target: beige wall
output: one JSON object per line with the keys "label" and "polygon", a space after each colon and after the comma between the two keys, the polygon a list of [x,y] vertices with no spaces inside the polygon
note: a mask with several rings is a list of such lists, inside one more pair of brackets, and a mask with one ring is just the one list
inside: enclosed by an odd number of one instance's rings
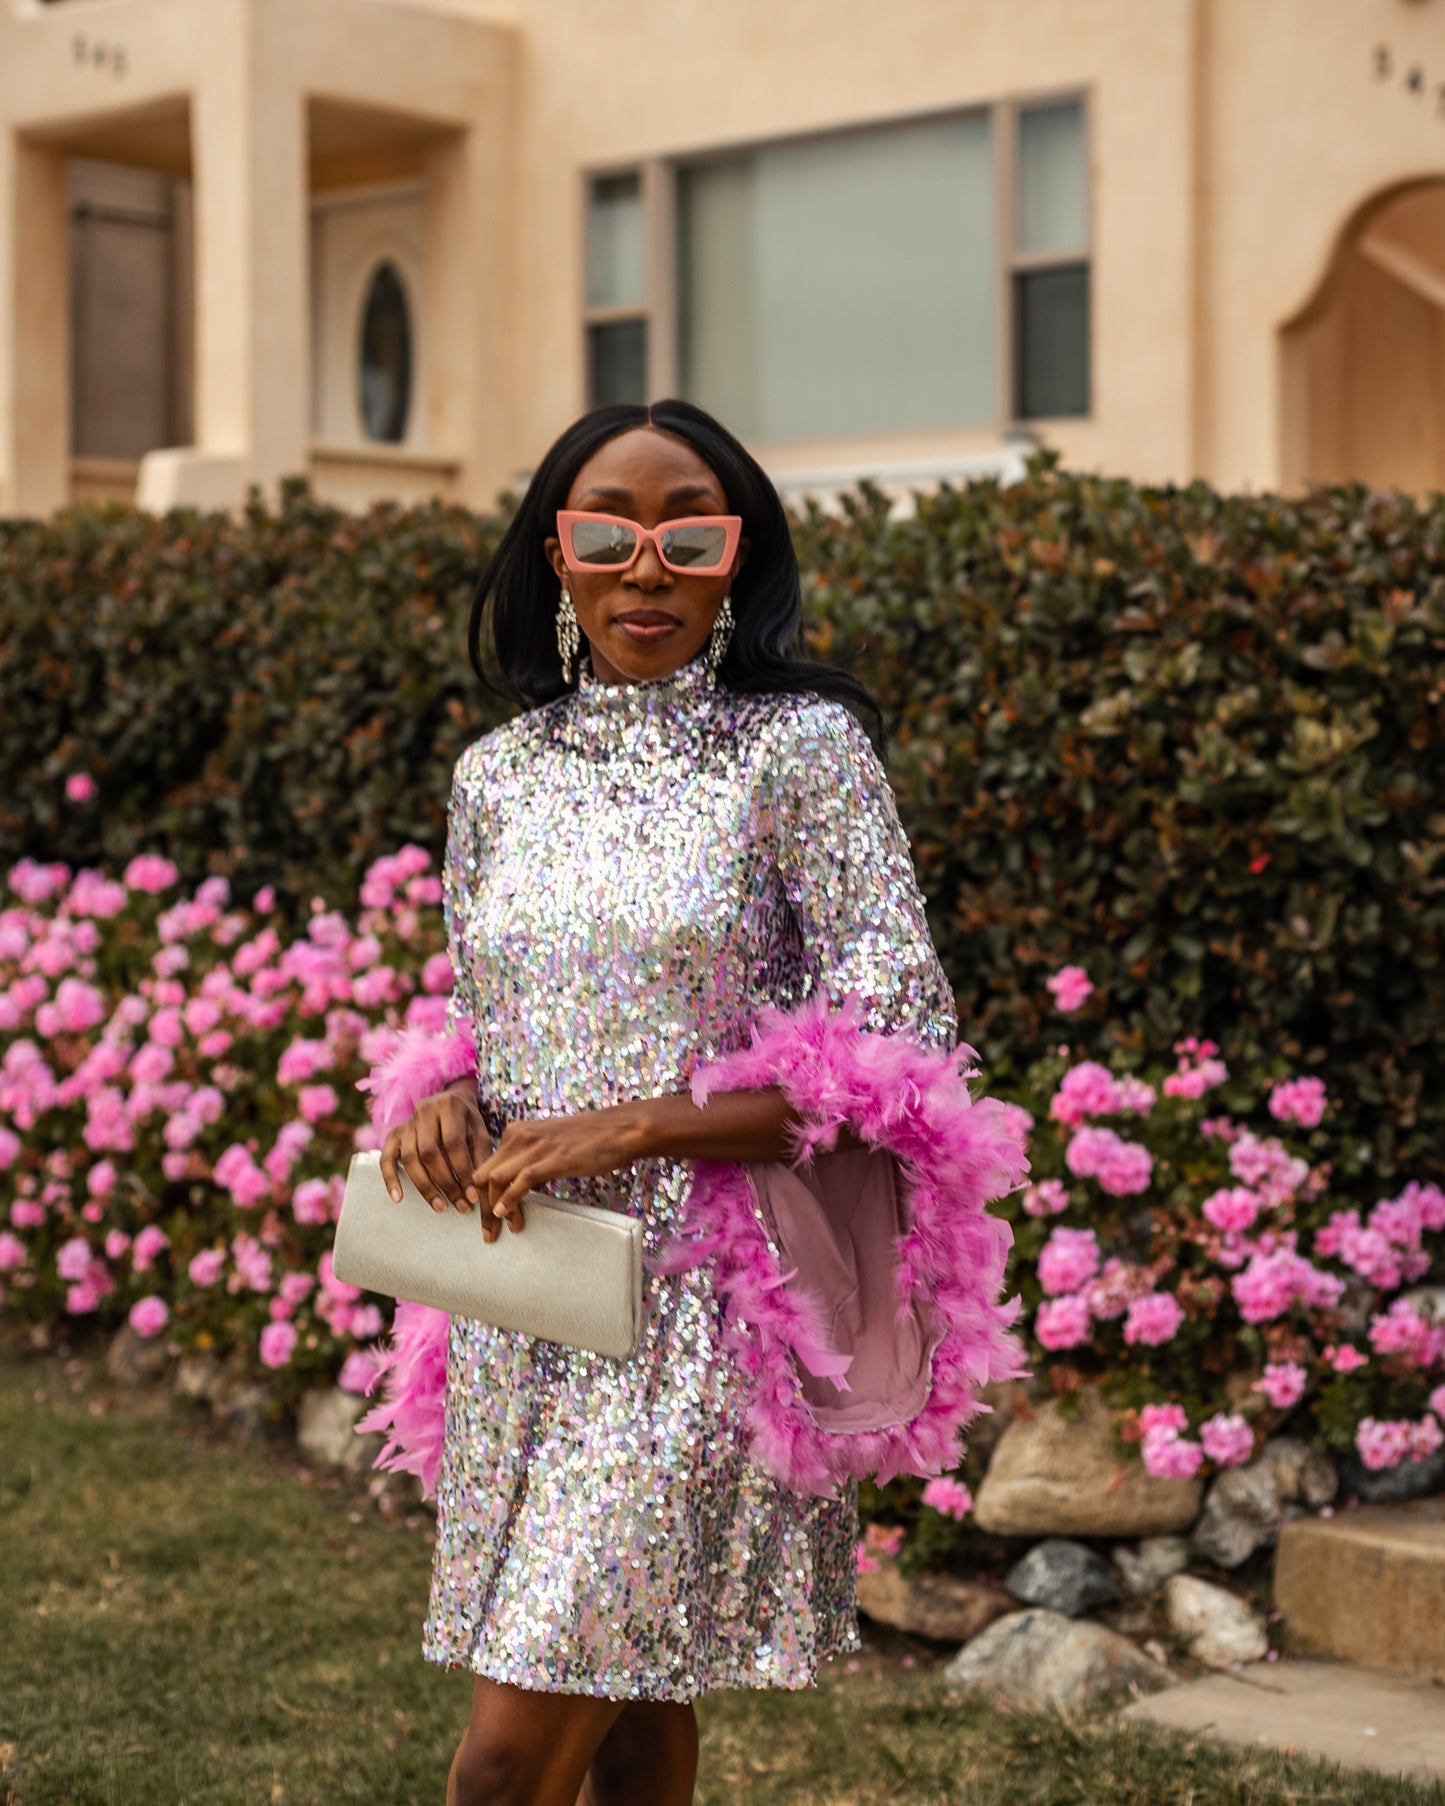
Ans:
{"label": "beige wall", "polygon": [[[1425,366],[1417,349],[1402,379],[1386,338],[1318,324],[1331,270],[1355,315],[1390,314],[1412,345],[1438,344],[1438,311],[1373,268],[1345,278],[1346,236],[1392,190],[1445,174],[1445,0],[767,0],[303,0],[0,0],[0,507],[53,505],[65,487],[54,366],[65,295],[50,222],[58,155],[105,155],[193,179],[196,210],[196,437],[201,450],[238,456],[265,483],[309,462],[308,193],[419,174],[428,186],[428,435],[438,486],[484,503],[584,406],[582,208],[586,170],[1063,91],[1087,94],[1092,138],[1093,413],[1044,429],[1071,463],[1152,478],[1262,487],[1304,476],[1299,421],[1337,415],[1333,468],[1384,458],[1379,425],[1349,429],[1347,398],[1387,379],[1408,390]],[[995,430],[757,447],[775,468],[955,458],[998,447]],[[77,30],[126,46],[125,75],[76,63],[70,48]],[[326,473],[339,494],[390,481],[380,456]],[[395,465],[397,494],[433,480],[424,467]],[[1414,63],[1425,71],[1424,94],[1408,94],[1400,77]],[[1373,50],[1392,47],[1391,79],[1374,75]],[[1428,226],[1421,256],[1445,263]],[[1439,429],[1428,422],[1410,429],[1424,446]]]}

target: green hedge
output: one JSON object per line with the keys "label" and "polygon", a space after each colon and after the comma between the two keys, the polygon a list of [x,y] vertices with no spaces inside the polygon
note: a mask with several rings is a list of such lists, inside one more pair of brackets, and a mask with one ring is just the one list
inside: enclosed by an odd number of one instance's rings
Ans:
{"label": "green hedge", "polygon": [[[1236,1068],[1317,1070],[1372,1153],[1377,1179],[1445,1177],[1445,1013],[1438,973],[1445,900],[1445,505],[1352,487],[1317,490],[1299,501],[1064,474],[1043,454],[1023,484],[945,489],[896,522],[879,492],[864,488],[840,515],[798,522],[812,643],[820,656],[855,661],[889,714],[891,768],[968,1038],[998,1090],[1059,1041],[1141,1062],[1187,1032],[1212,1036]],[[502,522],[443,507],[343,516],[291,489],[278,513],[149,521],[116,511],[0,526],[0,735],[14,781],[0,801],[0,861],[22,854],[115,866],[137,849],[165,851],[190,875],[227,870],[242,897],[269,881],[294,898],[349,899],[368,860],[412,838],[440,850],[449,768],[460,746],[499,717],[466,668],[463,641],[470,585]],[[1076,1018],[1053,1014],[1044,978],[1069,962],[1084,964],[1099,989]],[[66,803],[64,775],[81,768],[97,777],[93,804]]]}

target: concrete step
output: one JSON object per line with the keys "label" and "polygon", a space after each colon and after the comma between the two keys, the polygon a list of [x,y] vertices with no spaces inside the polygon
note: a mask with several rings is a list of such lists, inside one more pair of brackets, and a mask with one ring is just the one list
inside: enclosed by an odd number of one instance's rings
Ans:
{"label": "concrete step", "polygon": [[1339,1512],[1330,1519],[1306,1518],[1282,1526],[1276,1557],[1274,1586],[1275,1604],[1284,1617],[1290,1650],[1335,1656],[1371,1669],[1445,1683],[1445,1501],[1444,1497],[1409,1504],[1373,1506]]}
{"label": "concrete step", "polygon": [[1445,1690],[1429,1683],[1381,1674],[1342,1663],[1287,1659],[1214,1675],[1136,1700],[1120,1715],[1125,1721],[1154,1723],[1188,1733],[1209,1735],[1231,1743],[1263,1746],[1385,1773],[1445,1779]]}

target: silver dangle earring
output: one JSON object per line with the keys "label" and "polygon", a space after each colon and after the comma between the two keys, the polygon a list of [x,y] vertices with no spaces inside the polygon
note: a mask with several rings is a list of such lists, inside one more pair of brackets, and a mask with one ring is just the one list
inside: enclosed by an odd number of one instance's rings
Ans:
{"label": "silver dangle earring", "polygon": [[580,646],[580,632],[578,619],[573,606],[570,590],[564,587],[561,591],[556,621],[557,641],[562,664],[563,683],[570,685],[572,681],[572,660],[577,657]]}
{"label": "silver dangle earring", "polygon": [[734,621],[732,611],[730,593],[724,597],[709,638],[706,656],[707,680],[709,688],[715,688],[717,672],[730,643]]}

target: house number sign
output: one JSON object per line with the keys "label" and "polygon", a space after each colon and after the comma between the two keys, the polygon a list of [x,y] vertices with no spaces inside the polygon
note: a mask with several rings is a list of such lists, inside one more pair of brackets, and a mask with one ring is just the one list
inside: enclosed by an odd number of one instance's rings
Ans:
{"label": "house number sign", "polygon": [[93,37],[86,33],[76,32],[72,38],[72,64],[78,68],[89,68],[101,73],[109,72],[113,78],[123,78],[128,72],[128,51],[124,44]]}
{"label": "house number sign", "polygon": [[1398,59],[1392,46],[1388,42],[1375,45],[1372,55],[1374,75],[1377,81],[1397,83],[1406,94],[1422,100],[1428,95],[1433,96],[1435,113],[1445,120],[1445,79],[1437,79],[1435,74],[1429,74],[1423,65],[1417,62],[1404,62]]}

